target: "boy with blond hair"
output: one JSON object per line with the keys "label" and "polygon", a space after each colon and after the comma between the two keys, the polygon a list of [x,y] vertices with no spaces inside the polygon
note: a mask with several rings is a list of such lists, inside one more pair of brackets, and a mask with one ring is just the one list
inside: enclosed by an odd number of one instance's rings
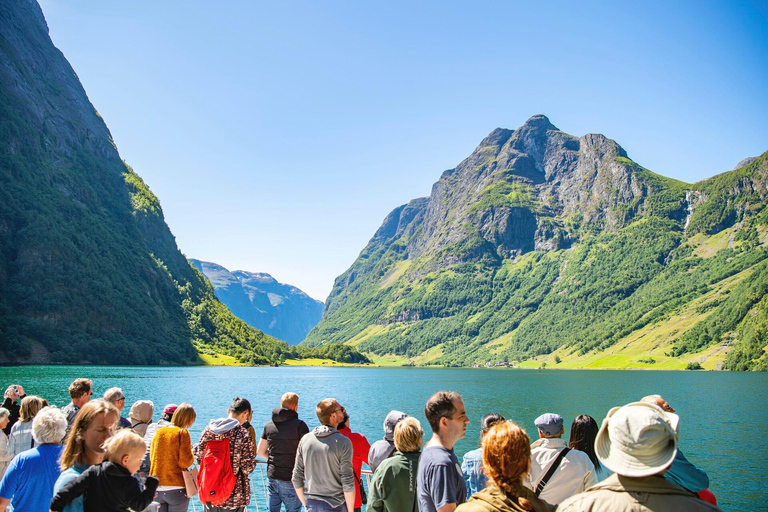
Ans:
{"label": "boy with blond hair", "polygon": [[142,491],[137,480],[133,476],[138,470],[147,447],[142,438],[129,430],[122,430],[106,441],[103,446],[105,450],[105,462],[99,465],[91,466],[78,477],[63,487],[53,498],[49,510],[57,512],[63,510],[66,505],[79,496],[85,494],[83,512],[124,512],[128,510],[144,510],[153,500],[158,484],[157,478],[149,476]]}

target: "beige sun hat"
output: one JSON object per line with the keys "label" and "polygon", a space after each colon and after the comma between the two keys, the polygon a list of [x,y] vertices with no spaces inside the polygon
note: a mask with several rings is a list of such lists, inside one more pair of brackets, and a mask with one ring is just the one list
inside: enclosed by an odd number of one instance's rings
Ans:
{"label": "beige sun hat", "polygon": [[676,431],[680,419],[676,414],[666,413],[656,405],[643,402],[636,402],[611,409],[603,421],[595,441],[596,454],[601,463],[619,475],[631,477],[643,477],[658,474],[669,466],[674,459],[677,451],[677,438]]}

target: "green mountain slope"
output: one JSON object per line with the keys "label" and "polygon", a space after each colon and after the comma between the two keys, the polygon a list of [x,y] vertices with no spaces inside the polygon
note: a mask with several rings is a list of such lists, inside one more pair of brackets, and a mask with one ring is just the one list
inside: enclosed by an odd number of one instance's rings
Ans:
{"label": "green mountain slope", "polygon": [[353,349],[333,347],[321,352],[290,347],[241,322],[215,298],[209,282],[182,256],[164,220],[159,202],[137,174],[121,160],[106,125],[90,103],[73,69],[51,42],[43,15],[37,3],[29,0],[0,0],[0,362],[145,364],[198,363],[198,353],[223,353],[249,365],[267,363],[287,357],[328,356],[347,361],[360,359]]}
{"label": "green mountain slope", "polygon": [[574,367],[683,367],[691,361],[734,369],[765,368],[767,231],[766,154],[738,169],[692,185],[659,176],[631,161],[618,143],[594,133],[577,138],[561,132],[543,116],[535,116],[516,131],[495,129],[460,166],[443,173],[430,195],[393,210],[350,269],[337,278],[321,323],[307,336],[306,344],[347,343],[388,362],[424,364],[470,365],[507,360],[523,364]]}

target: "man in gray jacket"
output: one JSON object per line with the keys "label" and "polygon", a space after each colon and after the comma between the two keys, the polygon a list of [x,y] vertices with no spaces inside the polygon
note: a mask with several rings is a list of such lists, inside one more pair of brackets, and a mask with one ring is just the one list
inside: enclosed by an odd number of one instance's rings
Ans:
{"label": "man in gray jacket", "polygon": [[392,455],[396,449],[394,441],[394,430],[397,423],[408,416],[403,412],[393,410],[387,415],[383,426],[385,435],[383,439],[377,441],[371,445],[368,456],[368,464],[373,472],[375,472],[380,463]]}
{"label": "man in gray jacket", "polygon": [[350,512],[354,511],[355,485],[352,462],[353,448],[350,440],[335,429],[344,420],[344,409],[335,398],[329,398],[317,403],[316,412],[321,425],[302,437],[298,447],[292,480],[297,495],[308,512]]}

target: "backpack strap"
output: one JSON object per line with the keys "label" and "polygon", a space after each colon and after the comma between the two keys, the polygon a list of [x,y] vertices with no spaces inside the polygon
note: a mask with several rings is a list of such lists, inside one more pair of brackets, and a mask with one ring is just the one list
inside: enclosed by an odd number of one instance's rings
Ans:
{"label": "backpack strap", "polygon": [[551,478],[565,456],[571,449],[567,447],[561,450],[549,468],[547,472],[544,476],[539,482],[535,492],[535,496],[538,497],[545,487],[548,482]]}

